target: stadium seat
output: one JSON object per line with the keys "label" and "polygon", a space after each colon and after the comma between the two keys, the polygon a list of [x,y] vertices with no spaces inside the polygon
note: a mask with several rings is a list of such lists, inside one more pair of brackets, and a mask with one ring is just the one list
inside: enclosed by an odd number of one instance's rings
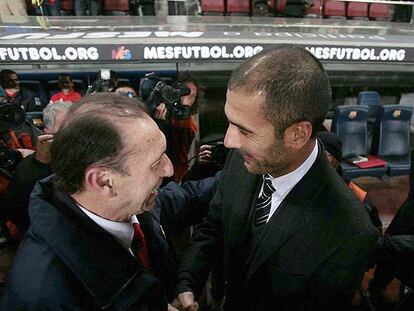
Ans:
{"label": "stadium seat", "polygon": [[223,0],[201,0],[201,10],[203,15],[224,15],[225,11],[225,1]]}
{"label": "stadium seat", "polygon": [[325,4],[324,9],[324,15],[327,19],[328,18],[346,19],[346,3],[344,2],[331,1],[327,1]]}
{"label": "stadium seat", "polygon": [[106,14],[115,15],[125,15],[129,14],[129,0],[104,0],[103,3],[103,10]]}
{"label": "stadium seat", "polygon": [[314,4],[310,7],[305,9],[305,12],[304,17],[309,18],[319,18],[321,12],[320,11],[321,1],[319,0],[314,0],[313,3]]}
{"label": "stadium seat", "polygon": [[349,19],[362,20],[368,20],[368,3],[353,2],[349,2],[348,4],[347,11],[347,16]]}
{"label": "stadium seat", "polygon": [[281,13],[285,10],[287,2],[287,0],[275,0],[274,3],[275,3],[274,8],[276,13]]}
{"label": "stadium seat", "polygon": [[375,132],[374,141],[379,143],[374,144],[377,148],[377,155],[387,161],[388,170],[387,174],[391,176],[405,175],[409,173],[411,161],[410,160],[410,122],[413,108],[399,105],[387,105],[380,107],[376,125],[378,128]]}
{"label": "stadium seat", "polygon": [[[86,87],[84,81],[79,79],[72,79],[72,81],[74,84],[74,89],[82,95],[82,96],[85,95],[86,89]],[[59,86],[58,80],[52,80],[47,82],[47,89],[48,87],[50,97],[60,91]]]}
{"label": "stadium seat", "polygon": [[350,179],[363,176],[371,176],[380,177],[386,174],[386,168],[384,167],[365,168],[363,169],[351,164],[347,163],[346,159],[352,156],[359,155],[367,155],[368,151],[367,129],[368,111],[368,107],[363,105],[353,106],[347,105],[345,106],[337,106],[333,118],[332,127],[332,131],[339,135],[342,141],[342,155],[344,160],[340,164],[340,168],[344,177]]}
{"label": "stadium seat", "polygon": [[61,10],[64,11],[69,12],[73,12],[74,8],[74,0],[61,0]]}
{"label": "stadium seat", "polygon": [[369,7],[369,13],[368,15],[370,19],[380,21],[390,21],[391,18],[389,5],[385,4],[376,3],[372,3]]}
{"label": "stadium seat", "polygon": [[227,11],[228,15],[239,16],[249,16],[250,14],[250,0],[227,0]]}
{"label": "stadium seat", "polygon": [[20,83],[21,86],[30,90],[35,93],[40,100],[42,105],[42,107],[46,106],[48,102],[48,97],[47,99],[46,93],[44,89],[39,81],[31,80],[21,80]]}

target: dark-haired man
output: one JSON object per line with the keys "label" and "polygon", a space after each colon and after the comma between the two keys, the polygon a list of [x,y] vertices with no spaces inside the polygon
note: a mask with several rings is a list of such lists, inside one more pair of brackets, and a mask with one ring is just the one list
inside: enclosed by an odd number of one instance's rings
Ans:
{"label": "dark-haired man", "polygon": [[167,300],[161,281],[153,275],[158,272],[158,259],[150,249],[151,237],[143,235],[143,224],[138,222],[136,215],[151,209],[163,177],[171,176],[173,172],[172,165],[165,153],[166,143],[164,135],[135,99],[107,93],[98,93],[84,98],[77,104],[73,105],[53,141],[51,152],[51,166],[56,175],[37,184],[32,195],[30,205],[30,226],[21,244],[13,264],[6,287],[3,291],[0,304],[2,310],[34,310],[43,309],[94,310],[98,309],[119,310],[167,310]]}
{"label": "dark-haired man", "polygon": [[58,78],[58,84],[61,91],[53,95],[50,99],[50,103],[53,103],[57,101],[62,101],[75,102],[81,99],[81,94],[77,92],[74,88],[74,84],[71,77],[69,75],[65,74],[61,74]]}
{"label": "dark-haired man", "polygon": [[262,52],[250,58],[234,71],[229,81],[225,109],[229,124],[224,142],[226,147],[236,149],[230,154],[223,172],[223,178],[211,203],[207,217],[196,229],[192,243],[187,251],[178,275],[176,307],[188,310],[197,310],[197,305],[194,298],[201,290],[212,264],[216,262],[217,256],[222,256],[226,280],[224,310],[348,310],[355,291],[361,280],[378,237],[378,232],[371,224],[368,216],[356,198],[332,168],[327,160],[322,146],[318,144],[316,137],[330,105],[331,91],[328,76],[319,61],[304,49],[293,47],[280,47]]}
{"label": "dark-haired man", "polygon": [[17,74],[11,70],[5,69],[0,72],[0,85],[4,88],[8,101],[21,107],[27,112],[42,111],[43,107],[40,98],[36,94],[20,85],[20,80]]}

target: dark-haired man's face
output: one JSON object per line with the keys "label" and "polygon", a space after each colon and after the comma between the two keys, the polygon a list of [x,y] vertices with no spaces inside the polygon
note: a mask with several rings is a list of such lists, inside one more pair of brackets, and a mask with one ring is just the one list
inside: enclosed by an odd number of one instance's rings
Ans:
{"label": "dark-haired man's face", "polygon": [[262,174],[269,173],[274,177],[283,175],[289,172],[290,155],[285,145],[283,138],[279,139],[275,137],[273,124],[264,118],[260,107],[264,103],[265,97],[261,95],[248,96],[237,90],[234,91],[228,90],[225,107],[225,113],[230,123],[225,138],[224,143],[227,148],[235,148],[240,152],[244,160],[244,164],[249,172],[255,174]]}
{"label": "dark-haired man's face", "polygon": [[9,74],[11,75],[6,75],[6,76],[3,82],[5,91],[6,90],[12,90],[19,91],[20,87],[20,81],[17,75],[15,74]]}
{"label": "dark-haired man's face", "polygon": [[65,77],[60,79],[59,80],[59,88],[64,92],[68,92],[72,90],[74,85],[72,81],[69,77]]}

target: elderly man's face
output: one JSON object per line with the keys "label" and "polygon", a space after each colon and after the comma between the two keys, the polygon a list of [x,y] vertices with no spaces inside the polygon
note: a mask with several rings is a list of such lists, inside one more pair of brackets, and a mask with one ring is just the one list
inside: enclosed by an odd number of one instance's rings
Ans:
{"label": "elderly man's face", "polygon": [[262,95],[258,95],[248,96],[237,90],[232,91],[228,89],[225,107],[225,113],[230,123],[225,138],[224,143],[227,148],[235,148],[240,152],[244,160],[244,164],[249,172],[255,174],[263,174],[270,173],[274,177],[283,175],[288,172],[288,166],[290,162],[290,156],[283,140],[275,137],[273,125],[263,117],[263,113],[260,108],[266,98]]}
{"label": "elderly man's face", "polygon": [[157,189],[161,184],[164,177],[170,177],[173,173],[173,168],[171,162],[165,153],[166,149],[166,140],[163,134],[159,129],[155,122],[149,118],[145,121],[141,120],[128,122],[123,125],[124,138],[128,143],[127,148],[131,151],[125,160],[125,166],[129,175],[116,174],[114,180],[114,190],[116,193],[116,199],[113,203],[115,208],[119,209],[122,214],[121,219],[128,220],[133,214],[140,214],[153,208],[158,193]]}

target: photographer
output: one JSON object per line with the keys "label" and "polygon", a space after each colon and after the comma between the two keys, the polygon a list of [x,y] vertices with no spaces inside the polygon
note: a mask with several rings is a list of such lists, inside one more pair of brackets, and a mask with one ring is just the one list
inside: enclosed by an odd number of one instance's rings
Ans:
{"label": "photographer", "polygon": [[48,105],[43,112],[44,116],[44,123],[45,125],[44,134],[37,137],[36,152],[25,158],[17,165],[14,177],[9,186],[5,201],[6,210],[13,222],[23,234],[26,231],[29,225],[28,211],[27,210],[30,194],[36,182],[48,176],[52,173],[49,166],[50,160],[50,149],[53,139],[53,134],[57,132],[66,116],[67,112],[72,104],[68,102],[59,101]]}
{"label": "photographer", "polygon": [[183,182],[190,180],[198,180],[212,176],[219,171],[223,169],[229,150],[223,145],[224,135],[222,134],[213,134],[208,136],[207,136],[200,140],[200,146],[198,154],[195,162],[183,178]]}
{"label": "photographer", "polygon": [[[167,138],[168,150],[168,154],[174,166],[174,172],[173,181],[180,182],[188,170],[188,155],[195,136],[198,129],[196,122],[193,116],[197,109],[198,89],[198,85],[196,81],[190,78],[179,81],[176,85],[175,95],[171,86],[167,91],[165,86],[158,91],[158,83],[148,99],[148,105],[150,110],[155,106],[153,113],[153,117],[157,120]],[[175,98],[176,94],[181,95],[178,99]],[[167,103],[161,101],[166,100],[171,101]],[[170,98],[175,100],[169,100]]]}
{"label": "photographer", "polygon": [[15,149],[19,149],[22,153],[24,157],[31,153],[35,146],[37,137],[41,134],[41,131],[30,122],[27,121],[25,111],[19,106],[13,104],[6,95],[2,87],[0,87],[0,144]]}
{"label": "photographer", "polygon": [[25,112],[41,111],[43,107],[40,98],[36,94],[20,85],[20,80],[18,76],[15,71],[5,69],[0,72],[0,84],[4,89],[7,100],[17,106],[23,108]]}

